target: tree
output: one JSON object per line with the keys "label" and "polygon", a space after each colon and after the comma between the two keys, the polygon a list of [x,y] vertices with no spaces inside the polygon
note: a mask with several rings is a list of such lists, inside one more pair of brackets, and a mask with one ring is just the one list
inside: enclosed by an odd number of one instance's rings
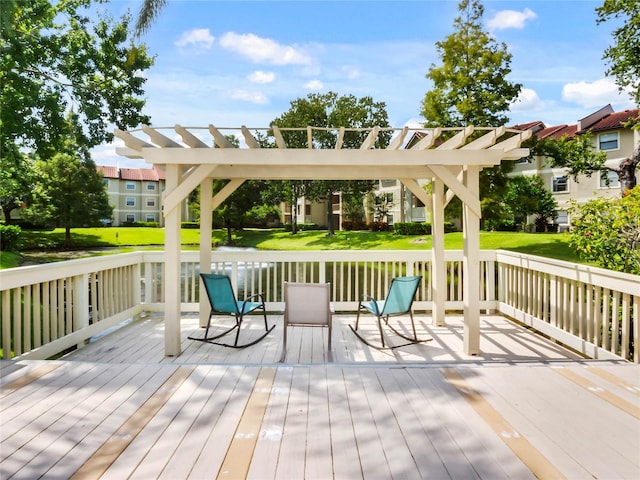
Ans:
{"label": "tree", "polygon": [[[461,0],[458,6],[460,14],[454,21],[454,32],[435,45],[442,62],[440,66],[432,64],[425,76],[433,82],[433,89],[427,92],[423,100],[421,113],[425,120],[425,126],[501,126],[508,122],[507,113],[510,105],[520,93],[521,84],[508,81],[512,56],[504,43],[498,43],[481,27],[484,8],[479,0]],[[495,167],[482,169],[480,183],[483,218],[489,218],[495,213],[494,206],[500,203],[505,193],[508,180],[507,174],[513,169],[513,162],[509,161]],[[455,200],[446,210],[449,217],[459,210],[459,201]]]}
{"label": "tree", "polygon": [[[362,131],[346,131],[342,140],[342,148],[359,148],[368,134],[368,128],[375,126],[389,127],[385,102],[375,102],[369,95],[358,99],[353,95],[345,95],[341,96],[334,92],[329,92],[324,94],[310,94],[305,98],[299,98],[291,102],[291,109],[270,123],[279,127],[304,127],[309,126],[338,128],[336,127],[362,128]],[[363,202],[364,195],[373,188],[373,182],[360,180],[340,181],[305,181],[293,180],[281,190],[289,195],[288,201],[295,200],[291,205],[295,207],[298,198],[303,195],[315,201],[322,200],[327,201],[327,219],[329,235],[333,235],[332,209],[331,201],[332,195],[343,190],[349,191],[350,195],[360,195]],[[313,133],[314,148],[335,148],[337,141],[337,132],[319,130]],[[306,131],[283,131],[282,134],[289,148],[309,148]],[[386,148],[391,137],[391,131],[382,131],[376,139],[375,148]]]}
{"label": "tree", "polygon": [[33,0],[16,2],[2,2],[2,35],[0,39],[0,128],[0,145],[4,148],[15,145],[22,149],[35,150],[41,158],[48,158],[58,151],[67,134],[66,116],[73,109],[83,127],[84,144],[91,147],[112,139],[111,125],[123,129],[149,122],[149,118],[140,113],[144,105],[143,86],[146,80],[142,73],[154,63],[147,55],[145,46],[128,43],[130,16],[125,16],[117,23],[99,13],[97,22],[91,19],[88,12],[93,0],[71,0],[62,2],[50,0]]}
{"label": "tree", "polygon": [[614,44],[606,49],[603,57],[608,63],[607,75],[613,75],[620,90],[627,89],[638,105],[640,105],[640,37],[638,33],[640,29],[640,3],[636,0],[604,0],[603,6],[595,8],[598,16],[597,24],[611,20],[622,18],[624,23],[613,32]]}
{"label": "tree", "polygon": [[[220,218],[222,225],[227,231],[227,244],[232,246],[233,242],[232,233],[233,229],[241,229],[245,224],[248,215],[254,206],[260,205],[262,200],[261,193],[264,188],[264,182],[260,181],[246,181],[239,187],[213,212],[214,220]],[[213,188],[214,193],[222,189],[227,182],[224,180],[215,180]]]}
{"label": "tree", "polygon": [[167,0],[143,0],[143,4],[141,7],[135,27],[135,33],[139,36],[148,31],[152,24],[157,18],[161,10],[166,6]]}
{"label": "tree", "polygon": [[515,222],[524,225],[529,215],[536,215],[536,231],[545,231],[549,219],[554,219],[557,214],[557,203],[550,191],[545,186],[544,182],[541,177],[537,176],[518,176],[513,178],[509,181],[507,193],[504,200],[507,210],[513,214]]}
{"label": "tree", "polygon": [[103,183],[103,178],[97,171],[93,161],[66,153],[58,153],[47,161],[37,160],[34,166],[39,178],[34,191],[34,203],[26,208],[25,213],[28,218],[38,218],[53,222],[57,226],[65,228],[65,247],[71,247],[71,227],[100,225],[102,219],[111,218],[113,208],[109,205],[108,196]]}
{"label": "tree", "polygon": [[594,262],[603,268],[635,274],[640,274],[640,204],[640,187],[636,187],[623,197],[615,199],[596,198],[581,206],[574,203],[571,210],[573,215],[572,226],[570,233],[570,243],[585,260]]}
{"label": "tree", "polygon": [[13,210],[21,207],[23,203],[28,201],[33,187],[33,172],[31,160],[14,145],[10,144],[3,148],[0,157],[0,207],[3,213],[5,221],[8,225],[12,222],[11,213]]}
{"label": "tree", "polygon": [[486,32],[482,28],[483,7],[479,0],[461,0],[458,6],[460,14],[454,21],[454,32],[441,41],[436,42],[436,49],[442,61],[442,66],[431,65],[426,76],[433,82],[433,89],[427,92],[423,100],[421,114],[426,120],[425,126],[498,126],[506,124],[508,120],[507,113],[510,105],[520,93],[521,85],[508,81],[512,56],[504,43],[498,43]]}

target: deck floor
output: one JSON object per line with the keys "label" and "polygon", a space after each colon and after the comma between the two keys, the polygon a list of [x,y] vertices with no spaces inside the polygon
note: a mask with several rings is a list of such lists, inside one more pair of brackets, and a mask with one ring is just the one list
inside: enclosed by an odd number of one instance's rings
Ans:
{"label": "deck floor", "polygon": [[[458,479],[640,479],[640,366],[622,362],[586,360],[499,316],[482,316],[480,356],[462,355],[462,317],[448,316],[446,327],[433,327],[428,316],[416,316],[420,336],[434,337],[429,342],[384,353],[369,348],[357,340],[347,326],[353,315],[335,315],[332,355],[328,360],[326,328],[291,328],[286,364],[277,363],[282,347],[282,316],[269,316],[277,328],[261,343],[240,351],[188,340],[186,336],[202,333],[195,316],[182,319],[183,354],[165,358],[162,316],[148,316],[100,338],[60,360],[2,362],[0,394],[0,478],[203,479],[207,478],[298,479],[411,478]],[[366,335],[375,333],[373,322],[362,327]]]}

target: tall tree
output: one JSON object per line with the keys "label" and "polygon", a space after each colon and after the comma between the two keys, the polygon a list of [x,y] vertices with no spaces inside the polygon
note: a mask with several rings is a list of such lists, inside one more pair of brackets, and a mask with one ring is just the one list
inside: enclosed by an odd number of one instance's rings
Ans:
{"label": "tall tree", "polygon": [[23,204],[29,200],[34,183],[34,178],[32,162],[29,158],[14,145],[10,144],[3,148],[0,157],[0,207],[4,216],[5,222],[8,224],[12,223],[11,212],[15,209],[20,208]]}
{"label": "tall tree", "polygon": [[[506,44],[496,42],[492,36],[483,30],[482,23],[484,8],[479,0],[461,0],[458,6],[460,14],[454,21],[454,32],[435,45],[442,62],[440,66],[432,64],[425,76],[433,82],[433,89],[427,92],[423,100],[421,113],[425,120],[425,126],[500,126],[506,124],[509,105],[517,98],[522,85],[508,80],[512,55],[508,52]],[[496,214],[494,206],[500,203],[506,191],[508,180],[507,174],[513,169],[513,162],[504,162],[500,166],[482,169],[480,182],[483,218],[488,219]],[[448,216],[459,209],[459,200],[448,207]]]}
{"label": "tall tree", "polygon": [[166,6],[167,0],[143,0],[143,3],[139,12],[135,28],[135,33],[139,36],[148,31],[153,23],[157,18],[161,10]]}
{"label": "tall tree", "polygon": [[84,144],[91,147],[112,139],[111,125],[123,129],[149,122],[149,117],[140,114],[145,101],[143,86],[146,80],[141,73],[152,65],[153,59],[148,56],[144,45],[136,45],[128,41],[130,17],[124,16],[117,22],[98,13],[98,20],[92,20],[90,6],[104,0],[31,0],[7,3],[10,8],[6,9],[3,0],[0,45],[0,145],[5,149],[11,144],[36,151],[41,158],[48,158],[58,151],[66,136],[66,116],[72,107],[83,126]]}
{"label": "tall tree", "polygon": [[[291,109],[270,123],[279,127],[304,127],[309,126],[338,128],[336,127],[360,128],[364,131],[346,131],[342,141],[342,149],[359,148],[368,134],[368,128],[375,126],[389,127],[385,102],[376,102],[369,96],[358,98],[353,95],[339,95],[333,91],[323,94],[310,94],[305,98],[299,98],[291,102]],[[373,181],[353,180],[347,181],[324,181],[302,182],[295,180],[284,190],[294,195],[301,193],[313,200],[325,200],[327,204],[327,219],[329,235],[333,234],[332,210],[331,199],[332,195],[344,189],[352,195],[361,195],[362,199],[373,187]],[[319,130],[314,132],[314,145],[309,146],[306,131],[283,131],[283,136],[289,148],[335,148],[338,138],[336,131],[325,131]],[[379,134],[374,148],[386,148],[391,137],[391,132],[384,131]]]}
{"label": "tall tree", "polygon": [[425,76],[433,82],[433,89],[427,92],[423,100],[421,113],[426,120],[426,126],[502,126],[508,121],[507,113],[511,102],[516,99],[520,92],[522,85],[508,80],[512,55],[508,52],[506,44],[496,42],[482,27],[484,8],[479,0],[461,0],[458,6],[460,14],[454,21],[454,32],[441,41],[436,42],[436,49],[443,64],[439,66],[432,64]]}
{"label": "tall tree", "polygon": [[640,106],[640,34],[640,3],[636,0],[605,0],[601,7],[596,8],[598,24],[615,19],[623,19],[622,25],[613,31],[614,44],[606,49],[603,57],[608,63],[607,75],[613,75],[620,90],[628,89],[636,104]]}
{"label": "tall tree", "polygon": [[536,231],[545,232],[549,220],[553,220],[557,214],[557,203],[552,194],[545,186],[543,179],[539,176],[525,176],[522,175],[512,178],[508,185],[508,191],[504,198],[504,202],[507,209],[513,214],[516,224],[526,225],[528,215],[536,215]]}

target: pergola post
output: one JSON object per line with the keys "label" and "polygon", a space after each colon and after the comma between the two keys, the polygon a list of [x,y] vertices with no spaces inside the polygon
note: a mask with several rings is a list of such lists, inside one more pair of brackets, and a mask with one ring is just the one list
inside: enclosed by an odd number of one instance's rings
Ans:
{"label": "pergola post", "polygon": [[444,256],[445,252],[444,239],[444,183],[437,177],[432,179],[432,204],[431,208],[432,248],[432,278],[433,298],[432,317],[435,326],[445,326],[445,313],[446,291],[447,282],[446,279],[446,262]]}
{"label": "pergola post", "polygon": [[[208,178],[201,182],[200,187],[200,273],[211,273],[212,231],[212,216],[213,206],[212,179]],[[209,310],[210,308],[207,295],[200,294],[199,297],[199,326],[205,328],[209,318]],[[204,286],[200,279],[200,292],[204,292]]]}
{"label": "pergola post", "polygon": [[[465,203],[463,207],[463,233],[464,243],[463,266],[463,303],[464,325],[464,353],[468,355],[476,355],[480,353],[480,292],[479,288],[480,276],[480,216]],[[465,170],[465,184],[471,194],[479,199],[479,168],[475,166],[467,166]]]}
{"label": "pergola post", "polygon": [[[165,261],[163,274],[165,285],[165,356],[178,356],[181,352],[181,336],[180,327],[181,305],[181,264],[180,260],[181,240],[180,236],[181,228],[181,209],[180,205],[164,212],[165,220]],[[178,188],[180,181],[180,166],[176,164],[166,164],[166,192],[169,193]]]}

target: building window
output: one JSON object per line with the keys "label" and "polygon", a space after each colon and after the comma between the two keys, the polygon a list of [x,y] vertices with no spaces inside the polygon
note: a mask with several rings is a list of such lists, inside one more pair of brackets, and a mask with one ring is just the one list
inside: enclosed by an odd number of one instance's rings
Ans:
{"label": "building window", "polygon": [[306,204],[305,207],[305,215],[311,215],[311,206],[310,204]]}
{"label": "building window", "polygon": [[557,224],[564,225],[568,224],[568,214],[566,211],[558,210],[557,215],[555,219],[555,223]]}
{"label": "building window", "polygon": [[619,134],[616,132],[612,133],[606,133],[598,135],[598,140],[599,150],[603,151],[610,150],[615,150],[619,148]]}
{"label": "building window", "polygon": [[389,193],[385,193],[384,196],[386,198],[387,202],[392,203],[394,202],[394,196],[393,192],[387,192]]}
{"label": "building window", "polygon": [[136,188],[136,186],[134,182],[127,182],[126,185],[126,189],[129,190],[135,190]]}
{"label": "building window", "polygon": [[391,187],[395,187],[397,184],[397,180],[395,179],[385,179],[380,181],[381,187],[382,188]]}
{"label": "building window", "polygon": [[551,190],[555,193],[568,192],[568,178],[567,176],[563,176],[561,177],[554,177],[553,180],[553,190]]}
{"label": "building window", "polygon": [[151,214],[147,214],[146,217],[146,221],[149,222],[155,222],[156,220],[155,215]]}
{"label": "building window", "polygon": [[414,207],[417,208],[421,208],[425,206],[425,205],[421,200],[416,197],[413,197],[414,201]]}
{"label": "building window", "polygon": [[154,191],[156,190],[156,186],[155,183],[151,182],[148,182],[146,187],[148,191]]}
{"label": "building window", "polygon": [[146,206],[149,207],[155,207],[156,205],[155,199],[151,198],[147,198],[146,201]]}
{"label": "building window", "polygon": [[126,203],[125,201],[126,206],[135,206],[135,198],[133,197],[126,197]]}
{"label": "building window", "polygon": [[135,222],[135,215],[131,214],[127,214],[125,218],[126,218],[126,222],[131,223]]}
{"label": "building window", "polygon": [[602,172],[600,178],[600,188],[612,188],[620,186],[619,181],[618,173],[610,170],[605,171],[607,172]]}
{"label": "building window", "polygon": [[109,184],[109,180],[108,179],[104,179],[103,177],[103,185],[108,188]]}

